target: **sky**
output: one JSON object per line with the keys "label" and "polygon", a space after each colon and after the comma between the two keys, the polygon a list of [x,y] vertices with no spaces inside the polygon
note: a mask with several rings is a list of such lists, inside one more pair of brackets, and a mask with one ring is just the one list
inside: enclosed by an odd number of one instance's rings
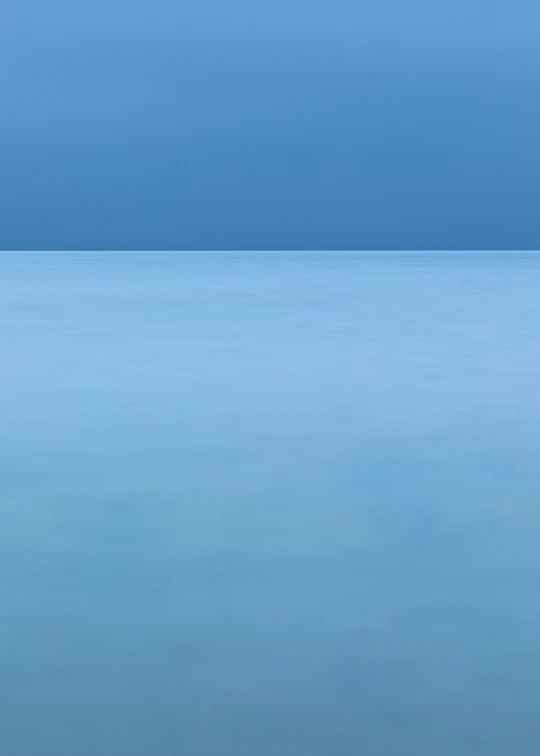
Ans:
{"label": "sky", "polygon": [[0,249],[538,249],[540,243],[540,3],[532,0],[239,0],[3,0],[0,30]]}

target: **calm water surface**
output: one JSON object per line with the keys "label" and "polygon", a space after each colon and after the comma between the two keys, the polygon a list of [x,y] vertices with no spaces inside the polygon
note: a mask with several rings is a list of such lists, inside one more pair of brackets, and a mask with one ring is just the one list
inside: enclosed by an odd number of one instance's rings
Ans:
{"label": "calm water surface", "polygon": [[4,254],[0,256],[1,423],[0,430],[0,751],[7,756],[300,756],[537,756],[540,749],[540,255],[180,254]]}

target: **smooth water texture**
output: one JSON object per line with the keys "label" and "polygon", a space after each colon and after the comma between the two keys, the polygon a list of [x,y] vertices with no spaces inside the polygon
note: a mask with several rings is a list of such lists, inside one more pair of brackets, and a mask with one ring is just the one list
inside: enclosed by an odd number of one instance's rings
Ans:
{"label": "smooth water texture", "polygon": [[538,470],[540,407],[540,256],[511,254],[23,254],[0,255],[1,418],[0,582],[0,751],[7,756],[420,756],[537,756],[540,746],[540,480]]}

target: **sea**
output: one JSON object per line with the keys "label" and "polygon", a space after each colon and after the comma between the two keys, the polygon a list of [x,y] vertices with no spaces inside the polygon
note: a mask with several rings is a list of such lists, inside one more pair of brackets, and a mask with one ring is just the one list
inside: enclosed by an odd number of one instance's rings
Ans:
{"label": "sea", "polygon": [[0,754],[17,756],[539,756],[540,741],[540,253],[147,252],[0,253]]}

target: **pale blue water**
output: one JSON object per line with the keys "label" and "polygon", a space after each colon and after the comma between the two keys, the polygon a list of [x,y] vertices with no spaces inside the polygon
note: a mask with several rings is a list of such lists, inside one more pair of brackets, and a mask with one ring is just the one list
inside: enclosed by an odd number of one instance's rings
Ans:
{"label": "pale blue water", "polygon": [[0,258],[1,419],[0,588],[0,752],[6,756],[422,756],[538,755],[540,746],[540,474],[538,470],[540,414],[540,257],[532,255],[85,254],[3,254]]}

